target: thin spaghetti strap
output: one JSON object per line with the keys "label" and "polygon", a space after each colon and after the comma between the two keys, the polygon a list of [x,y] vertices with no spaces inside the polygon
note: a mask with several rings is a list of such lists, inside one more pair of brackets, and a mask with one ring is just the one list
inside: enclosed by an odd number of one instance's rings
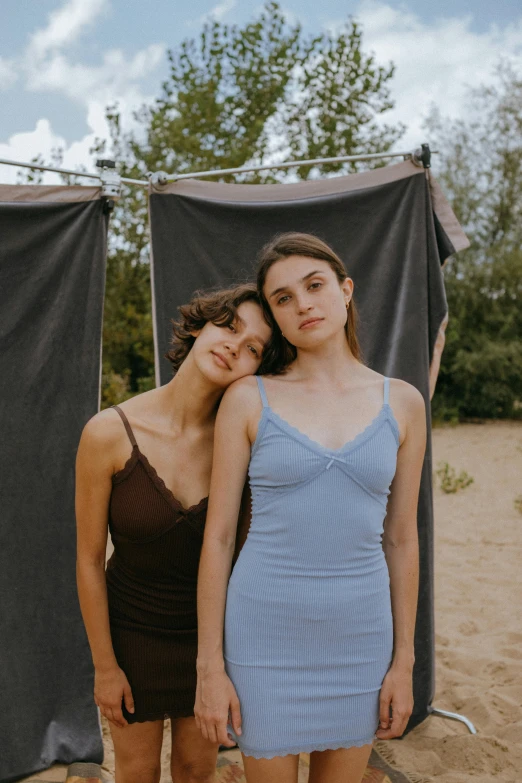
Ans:
{"label": "thin spaghetti strap", "polygon": [[385,376],[384,381],[384,397],[383,404],[385,405],[389,405],[389,378]]}
{"label": "thin spaghetti strap", "polygon": [[258,386],[263,406],[263,408],[268,408],[269,406],[267,397],[263,382],[261,377],[256,375],[256,379]]}
{"label": "thin spaghetti strap", "polygon": [[121,418],[130,441],[133,447],[137,447],[137,443],[131,427],[129,422],[126,416],[119,406],[115,405],[114,404],[113,408],[117,411]]}

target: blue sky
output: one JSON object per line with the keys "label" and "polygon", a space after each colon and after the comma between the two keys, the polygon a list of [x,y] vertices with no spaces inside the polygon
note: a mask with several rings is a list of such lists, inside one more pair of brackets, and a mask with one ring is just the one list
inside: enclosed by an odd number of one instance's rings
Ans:
{"label": "blue sky", "polygon": [[[64,165],[74,168],[81,164],[91,168],[89,149],[95,136],[106,136],[104,109],[108,102],[119,101],[126,129],[133,128],[132,110],[158,95],[167,72],[166,51],[187,37],[197,36],[205,19],[215,18],[224,22],[240,24],[257,15],[262,4],[257,0],[155,0],[66,0],[2,0],[0,34],[0,157],[27,161],[39,152],[48,160],[52,147],[61,146],[65,149]],[[397,68],[391,91],[397,103],[388,121],[403,121],[409,128],[400,148],[412,148],[425,138],[422,121],[433,102],[451,117],[462,116],[465,86],[491,81],[495,64],[501,56],[510,59],[522,75],[522,6],[513,0],[467,2],[460,0],[415,1],[375,0],[284,0],[281,4],[291,21],[299,20],[307,32],[338,27],[351,14],[362,23],[364,48],[375,53],[379,62],[395,61]],[[0,165],[0,182],[14,181],[15,171]]]}

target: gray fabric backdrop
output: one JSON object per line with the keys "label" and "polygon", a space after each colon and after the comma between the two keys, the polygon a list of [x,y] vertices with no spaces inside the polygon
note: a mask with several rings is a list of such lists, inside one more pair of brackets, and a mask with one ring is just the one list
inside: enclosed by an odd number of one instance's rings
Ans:
{"label": "gray fabric backdrop", "polygon": [[9,781],[49,766],[54,762],[101,761],[103,753],[97,711],[92,698],[92,665],[78,603],[75,576],[74,459],[82,427],[98,408],[102,316],[105,273],[107,220],[97,188],[57,188],[51,196],[48,189],[1,186],[0,191],[0,430],[3,438],[0,453],[1,497],[0,547],[0,695],[0,781]]}
{"label": "gray fabric backdrop", "polygon": [[[159,378],[163,384],[170,379],[170,364],[163,358],[170,338],[170,318],[176,316],[178,306],[189,300],[193,290],[252,277],[254,259],[261,246],[277,232],[292,230],[315,233],[329,243],[343,259],[355,284],[355,298],[361,318],[360,334],[365,360],[378,372],[410,382],[422,392],[429,408],[429,372],[436,336],[447,309],[440,263],[450,254],[469,244],[436,183],[411,163],[407,162],[361,174],[289,185],[235,185],[189,180],[152,190],[150,202],[153,260],[153,289]],[[425,719],[434,691],[433,525],[431,443],[427,446],[418,511],[421,573],[415,643],[414,697],[415,705],[408,729]]]}

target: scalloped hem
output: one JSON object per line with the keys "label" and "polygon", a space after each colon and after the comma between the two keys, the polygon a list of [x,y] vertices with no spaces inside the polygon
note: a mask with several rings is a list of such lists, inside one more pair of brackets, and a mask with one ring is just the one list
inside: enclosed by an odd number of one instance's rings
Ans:
{"label": "scalloped hem", "polygon": [[258,750],[244,746],[239,738],[238,747],[245,756],[253,757],[257,759],[271,759],[277,757],[284,757],[290,755],[298,755],[302,753],[322,752],[328,750],[337,750],[343,748],[362,747],[366,745],[372,745],[375,738],[374,734],[370,739],[358,740],[343,740],[336,742],[318,743],[312,743],[308,745],[301,745],[288,748],[283,748],[276,750]]}

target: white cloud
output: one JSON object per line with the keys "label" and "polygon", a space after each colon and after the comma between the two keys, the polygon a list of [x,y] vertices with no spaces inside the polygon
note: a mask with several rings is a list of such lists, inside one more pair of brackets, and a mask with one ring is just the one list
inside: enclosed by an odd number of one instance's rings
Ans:
{"label": "white cloud", "polygon": [[109,5],[108,0],[68,0],[62,7],[50,13],[47,26],[35,32],[31,38],[28,52],[30,56],[39,59],[46,56],[50,52],[57,49],[67,47],[74,43],[88,25],[92,24],[100,15],[108,10]]}
{"label": "white cloud", "polygon": [[164,58],[165,48],[160,44],[152,44],[145,49],[139,51],[128,60],[120,49],[105,51],[101,65],[91,66],[72,61],[62,53],[57,53],[39,64],[37,68],[30,67],[27,72],[27,89],[34,91],[55,91],[65,95],[76,102],[87,105],[93,100],[100,100],[110,102],[124,98],[129,93],[136,92],[136,83],[155,70]]}
{"label": "white cloud", "polygon": [[222,0],[224,1],[218,4],[209,12],[209,16],[217,21],[221,21],[237,4],[237,0]]}
{"label": "white cloud", "polygon": [[33,34],[21,64],[26,76],[26,89],[37,92],[57,92],[88,108],[94,103],[112,104],[117,101],[123,108],[131,106],[136,109],[145,98],[139,88],[140,81],[158,67],[165,55],[165,46],[161,44],[152,44],[139,51],[129,58],[118,48],[104,52],[100,65],[88,65],[74,60],[67,50],[109,7],[108,0],[68,0],[59,9],[51,13],[46,26]]}
{"label": "white cloud", "polygon": [[[395,101],[395,108],[382,119],[389,123],[402,122],[408,126],[406,134],[398,144],[399,149],[412,149],[427,138],[422,124],[432,105],[436,104],[443,114],[454,118],[463,116],[466,87],[493,82],[495,68],[501,57],[509,58],[522,74],[522,18],[504,28],[494,25],[482,33],[472,30],[472,17],[468,15],[461,17],[442,17],[429,23],[423,21],[414,13],[404,7],[393,8],[386,3],[375,0],[362,0],[354,14],[363,27],[363,47],[366,52],[374,51],[378,64],[386,65],[391,59],[396,65],[395,75],[390,82],[392,97]],[[328,25],[338,30],[341,22]]]}
{"label": "white cloud", "polygon": [[[94,163],[89,151],[97,138],[109,139],[109,130],[105,117],[105,110],[108,105],[118,104],[122,127],[126,132],[135,124],[133,113],[144,103],[150,103],[154,96],[145,94],[141,86],[142,80],[157,68],[165,58],[165,45],[154,43],[129,56],[119,49],[107,50],[98,64],[88,65],[75,59],[68,49],[109,7],[108,0],[68,0],[60,8],[50,14],[46,25],[32,35],[25,51],[18,61],[18,69],[24,78],[26,90],[34,92],[53,92],[63,95],[84,107],[89,131],[81,138],[68,145],[65,140],[54,132],[47,117],[39,119],[34,130],[13,135],[6,143],[0,145],[1,157],[28,162],[38,154],[48,161],[54,148],[62,148],[64,154],[62,167],[75,169],[82,166],[92,171]],[[0,180],[14,183],[17,171],[9,167],[1,166]],[[0,78],[4,73],[12,78],[14,65],[0,60]],[[44,174],[44,182],[58,182],[57,174]]]}
{"label": "white cloud", "polygon": [[[10,137],[6,143],[0,143],[0,158],[24,162],[29,162],[40,155],[46,160],[50,159],[52,150],[58,147],[65,146],[65,140],[53,132],[50,122],[46,119],[38,119],[34,130],[15,134]],[[16,183],[17,170],[13,167],[5,165],[0,165],[0,183]],[[50,183],[59,181],[57,175],[47,174],[45,181]]]}
{"label": "white cloud", "polygon": [[185,25],[188,27],[193,27],[200,26],[203,24],[215,21],[221,22],[225,16],[237,6],[237,0],[221,0],[223,1],[217,4],[208,12],[194,19],[190,19],[186,20]]}
{"label": "white cloud", "polygon": [[15,64],[13,60],[9,60],[0,57],[0,90],[8,90],[17,80],[18,76],[15,68]]}

